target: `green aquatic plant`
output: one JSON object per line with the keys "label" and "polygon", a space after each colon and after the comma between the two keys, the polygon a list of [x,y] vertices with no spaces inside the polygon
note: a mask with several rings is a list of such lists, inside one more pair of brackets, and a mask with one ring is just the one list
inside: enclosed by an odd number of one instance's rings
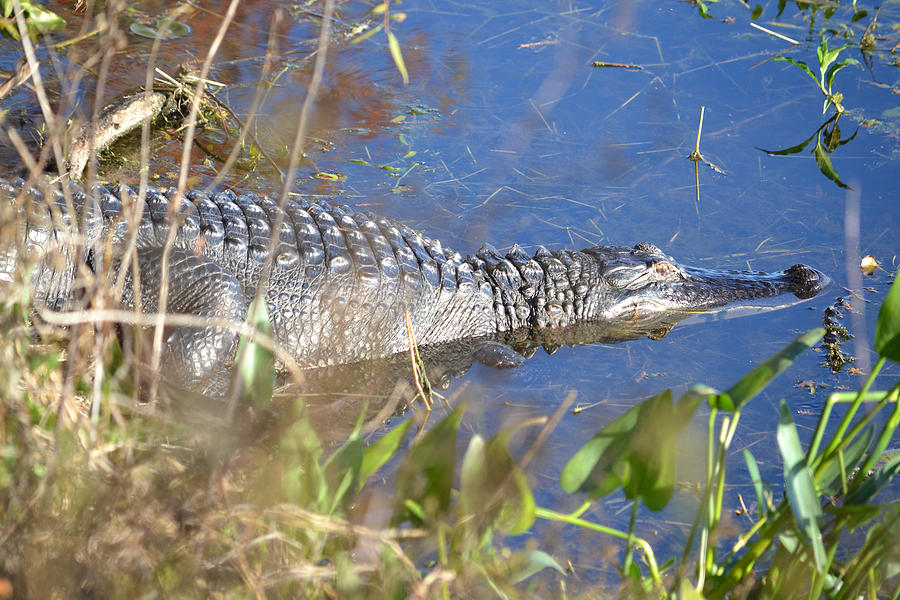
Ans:
{"label": "green aquatic plant", "polygon": [[[18,4],[21,8],[26,28],[32,38],[42,34],[61,30],[65,25],[65,21],[55,13],[45,8],[35,1],[29,0],[19,0]],[[0,0],[0,11],[3,17],[0,21],[0,32],[16,40],[20,39],[19,31],[14,14],[16,7],[14,0]]]}
{"label": "green aquatic plant", "polygon": [[857,60],[848,57],[836,62],[841,52],[854,44],[848,43],[836,48],[829,49],[826,38],[822,37],[816,53],[819,72],[817,76],[807,63],[787,56],[777,56],[773,59],[786,62],[799,68],[809,75],[825,98],[822,111],[824,115],[830,105],[834,105],[838,114],[843,113],[845,110],[842,104],[843,98],[843,93],[833,91],[833,84],[836,73],[847,66],[861,64]]}
{"label": "green aquatic plant", "polygon": [[134,34],[151,39],[169,40],[188,36],[191,32],[190,27],[176,20],[166,17],[162,17],[156,20],[155,24],[150,24],[139,22],[132,23],[129,29]]}
{"label": "green aquatic plant", "polygon": [[[655,511],[667,505],[674,488],[678,434],[704,400],[708,407],[707,471],[694,520],[680,559],[667,561],[675,576],[664,586],[650,545],[633,535],[634,511],[628,533],[628,547],[622,572],[638,591],[657,598],[670,597],[720,599],[730,596],[738,586],[751,586],[751,597],[820,598],[899,597],[900,550],[895,541],[900,532],[900,504],[879,498],[900,470],[900,453],[889,448],[900,425],[900,381],[885,391],[870,390],[887,359],[900,363],[900,283],[895,282],[880,311],[875,343],[880,358],[860,391],[833,393],[825,403],[808,447],[804,449],[787,405],[781,402],[776,440],[785,470],[782,483],[785,499],[776,503],[772,483],[765,482],[750,450],[743,453],[756,496],[756,514],[752,527],[735,537],[721,532],[725,518],[726,461],[744,407],[776,376],[823,337],[822,328],[805,333],[723,393],[696,385],[676,405],[669,390],[646,400],[603,428],[568,462],[559,479],[566,492],[587,494],[587,501],[574,513],[562,515],[538,508],[537,515],[622,538],[621,532],[607,531],[579,518],[595,500],[619,490],[636,505],[641,502]],[[648,575],[642,574],[631,557],[632,549],[642,551]],[[836,429],[831,419],[835,407],[846,404]],[[847,539],[852,533],[858,541],[848,546]]]}
{"label": "green aquatic plant", "polygon": [[387,36],[389,52],[405,85],[409,84],[409,76],[398,38],[390,29],[391,21],[402,22],[406,19],[406,13],[398,12],[390,13],[390,0],[384,0],[383,3],[377,4],[372,9],[372,16],[383,16],[383,23],[371,28],[359,26],[354,33],[362,33],[349,41],[349,45],[357,44],[371,37],[383,29]]}
{"label": "green aquatic plant", "polygon": [[855,138],[858,132],[858,128],[848,138],[842,138],[842,133],[838,123],[842,113],[837,113],[825,122],[810,136],[799,144],[780,150],[768,150],[761,148],[757,149],[771,156],[785,156],[799,153],[806,149],[812,140],[815,139],[815,144],[812,151],[821,173],[841,188],[850,189],[841,179],[831,160],[831,155],[837,148],[846,144]]}

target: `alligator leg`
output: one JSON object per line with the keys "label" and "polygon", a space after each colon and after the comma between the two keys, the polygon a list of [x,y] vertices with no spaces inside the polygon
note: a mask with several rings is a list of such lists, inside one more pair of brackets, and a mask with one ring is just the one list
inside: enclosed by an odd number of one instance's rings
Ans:
{"label": "alligator leg", "polygon": [[[188,250],[175,248],[170,253],[168,275],[169,283],[166,310],[168,314],[190,315],[197,318],[197,326],[175,326],[166,328],[160,368],[162,379],[173,384],[172,393],[183,391],[209,397],[224,398],[228,392],[232,368],[239,337],[234,329],[210,326],[213,321],[227,321],[240,325],[246,318],[247,306],[240,283],[223,268],[204,257],[198,257]],[[157,312],[162,256],[161,248],[139,251],[141,295],[141,309],[146,312]],[[125,302],[134,304],[133,297],[126,293]]]}

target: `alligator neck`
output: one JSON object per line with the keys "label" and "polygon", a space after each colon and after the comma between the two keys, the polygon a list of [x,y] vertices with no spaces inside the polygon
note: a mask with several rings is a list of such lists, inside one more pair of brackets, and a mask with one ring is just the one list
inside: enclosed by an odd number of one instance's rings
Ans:
{"label": "alligator neck", "polygon": [[486,243],[474,257],[467,259],[473,268],[480,271],[493,288],[497,331],[501,333],[523,329],[532,330],[566,327],[593,317],[598,310],[597,293],[605,289],[595,260],[583,252],[565,250],[552,252],[540,245],[532,257],[516,244],[505,256]]}

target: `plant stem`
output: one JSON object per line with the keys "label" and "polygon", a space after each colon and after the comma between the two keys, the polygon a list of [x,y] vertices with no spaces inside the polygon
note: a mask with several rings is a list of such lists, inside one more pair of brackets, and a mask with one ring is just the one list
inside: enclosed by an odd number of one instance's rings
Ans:
{"label": "plant stem", "polygon": [[702,130],[705,108],[705,106],[701,106],[701,113],[699,122],[698,127],[696,140],[695,151],[699,155],[699,148]]}
{"label": "plant stem", "polygon": [[632,507],[630,513],[628,536],[625,555],[623,563],[623,572],[627,576],[631,571],[631,567],[633,562],[632,549],[633,541],[635,538],[634,533],[638,504],[636,500],[632,502]]}
{"label": "plant stem", "polygon": [[651,546],[646,540],[612,528],[566,514],[539,507],[536,507],[535,516],[546,520],[560,522],[573,525],[601,533],[636,544],[641,548],[645,555],[652,579],[657,584],[661,584],[661,578],[657,562]]}
{"label": "plant stem", "polygon": [[886,358],[881,356],[876,363],[863,386],[860,390],[855,399],[827,447],[822,454],[820,464],[828,457],[832,455],[837,448],[842,445],[845,434],[850,425],[855,414],[863,400],[862,400],[874,381],[875,378],[885,363]]}

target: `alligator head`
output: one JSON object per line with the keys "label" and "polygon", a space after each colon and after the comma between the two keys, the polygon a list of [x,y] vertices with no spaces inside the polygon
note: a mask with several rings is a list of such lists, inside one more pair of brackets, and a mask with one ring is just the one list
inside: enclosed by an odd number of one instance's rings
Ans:
{"label": "alligator head", "polygon": [[754,271],[714,270],[680,265],[672,258],[651,243],[640,243],[632,248],[609,246],[588,248],[582,251],[597,261],[599,275],[604,284],[601,318],[611,321],[627,319],[639,321],[664,313],[690,313],[706,311],[732,303],[769,297],[790,293],[801,299],[812,298],[829,285],[830,279],[822,273],[806,265],[796,264],[785,270],[771,273]]}

